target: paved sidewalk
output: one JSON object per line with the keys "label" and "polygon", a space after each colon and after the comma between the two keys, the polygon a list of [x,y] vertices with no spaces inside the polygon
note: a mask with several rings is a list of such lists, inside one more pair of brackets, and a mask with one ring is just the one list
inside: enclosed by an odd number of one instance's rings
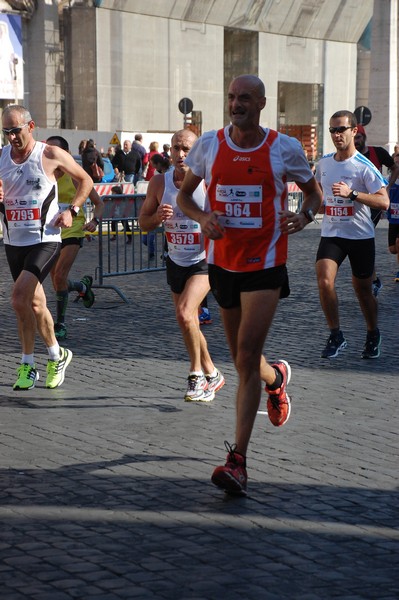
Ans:
{"label": "paved sidewalk", "polygon": [[[360,359],[366,329],[351,287],[348,265],[344,264],[338,278],[342,325],[350,347],[334,361],[319,358],[328,334],[319,303],[313,263],[320,233],[317,224],[290,238],[290,298],[282,301],[266,346],[269,358],[287,358],[292,367],[292,416],[282,429],[273,428],[265,412],[265,398],[257,419],[248,457],[249,495],[247,499],[229,499],[209,482],[213,468],[225,460],[224,440],[234,441],[234,399],[236,379],[213,298],[209,299],[214,322],[204,328],[214,360],[228,381],[210,405],[183,403],[188,364],[163,272],[112,278],[131,301],[127,306],[113,290],[96,290],[96,302],[91,310],[70,301],[68,316],[69,336],[67,345],[75,354],[62,387],[53,391],[44,389],[46,355],[41,341],[37,346],[37,363],[42,376],[35,389],[24,393],[11,390],[20,356],[14,317],[9,302],[10,277],[0,244],[0,358],[3,372],[0,383],[0,512],[1,600],[117,600],[121,599],[182,600],[323,600],[335,598],[350,600],[397,600],[399,596],[398,427],[399,285],[393,282],[397,259],[388,254],[386,222],[377,227],[377,268],[384,285],[379,302],[383,346],[380,360],[364,361]],[[74,277],[96,271],[98,242],[85,243]],[[55,302],[47,281],[49,305],[54,314]]]}

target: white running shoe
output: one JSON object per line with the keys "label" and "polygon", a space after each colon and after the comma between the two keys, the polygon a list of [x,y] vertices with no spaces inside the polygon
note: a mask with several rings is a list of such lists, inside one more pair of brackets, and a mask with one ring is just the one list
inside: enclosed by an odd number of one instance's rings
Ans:
{"label": "white running shoe", "polygon": [[204,375],[189,375],[188,380],[188,385],[185,397],[185,402],[209,402],[213,400],[215,396],[215,391],[211,390],[208,390],[208,381]]}

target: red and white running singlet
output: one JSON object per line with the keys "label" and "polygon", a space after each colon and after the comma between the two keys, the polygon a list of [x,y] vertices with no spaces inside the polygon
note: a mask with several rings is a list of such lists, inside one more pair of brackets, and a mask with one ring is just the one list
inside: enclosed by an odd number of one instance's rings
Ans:
{"label": "red and white running singlet", "polygon": [[287,259],[288,236],[279,231],[280,219],[278,212],[288,208],[287,175],[291,175],[293,180],[303,182],[309,181],[312,177],[304,152],[297,140],[268,129],[265,130],[265,138],[257,148],[245,149],[236,146],[229,136],[229,126],[220,131],[206,133],[196,142],[186,159],[186,163],[195,175],[205,178],[210,209],[221,211],[220,222],[225,226],[225,236],[219,240],[210,240],[206,237],[207,259],[208,263],[217,265],[227,270],[238,272],[247,272],[265,269],[285,264]]}

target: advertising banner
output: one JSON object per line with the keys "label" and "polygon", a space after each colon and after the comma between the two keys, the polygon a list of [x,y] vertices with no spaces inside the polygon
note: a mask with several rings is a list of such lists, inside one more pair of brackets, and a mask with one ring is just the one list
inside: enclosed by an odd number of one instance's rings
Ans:
{"label": "advertising banner", "polygon": [[22,100],[24,95],[23,82],[23,65],[22,42],[22,30],[21,17],[18,15],[0,14],[0,99],[9,99],[16,103]]}

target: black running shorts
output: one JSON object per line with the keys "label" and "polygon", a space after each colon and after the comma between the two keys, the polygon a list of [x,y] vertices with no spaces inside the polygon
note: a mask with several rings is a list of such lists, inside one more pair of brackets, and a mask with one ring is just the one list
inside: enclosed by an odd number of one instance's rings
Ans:
{"label": "black running shorts", "polygon": [[336,262],[339,267],[347,256],[349,259],[353,276],[359,279],[366,279],[372,276],[374,270],[375,256],[375,242],[374,238],[356,240],[337,237],[321,237],[319,246],[316,258],[316,262],[322,259],[330,259]]}
{"label": "black running shorts", "polygon": [[72,237],[68,238],[62,239],[62,248],[63,248],[70,245],[77,245],[81,248],[83,247],[84,239],[83,237]]}
{"label": "black running shorts", "polygon": [[61,243],[55,242],[46,242],[27,246],[17,246],[5,244],[5,250],[12,277],[15,282],[23,270],[30,272],[36,276],[40,283],[43,283],[59,254],[61,247]]}
{"label": "black running shorts", "polygon": [[240,296],[242,292],[246,292],[280,288],[280,298],[285,298],[290,294],[288,273],[285,265],[275,267],[263,270],[248,272],[231,272],[215,265],[208,265],[209,273],[209,277],[211,289],[219,306],[226,309],[238,307],[241,305]]}
{"label": "black running shorts", "polygon": [[189,278],[195,275],[208,275],[208,266],[205,259],[188,267],[179,266],[167,256],[166,259],[166,264],[167,282],[171,288],[171,292],[178,294],[182,293]]}
{"label": "black running shorts", "polygon": [[399,224],[397,224],[389,223],[388,236],[388,245],[391,247],[396,245],[396,241],[399,237]]}

